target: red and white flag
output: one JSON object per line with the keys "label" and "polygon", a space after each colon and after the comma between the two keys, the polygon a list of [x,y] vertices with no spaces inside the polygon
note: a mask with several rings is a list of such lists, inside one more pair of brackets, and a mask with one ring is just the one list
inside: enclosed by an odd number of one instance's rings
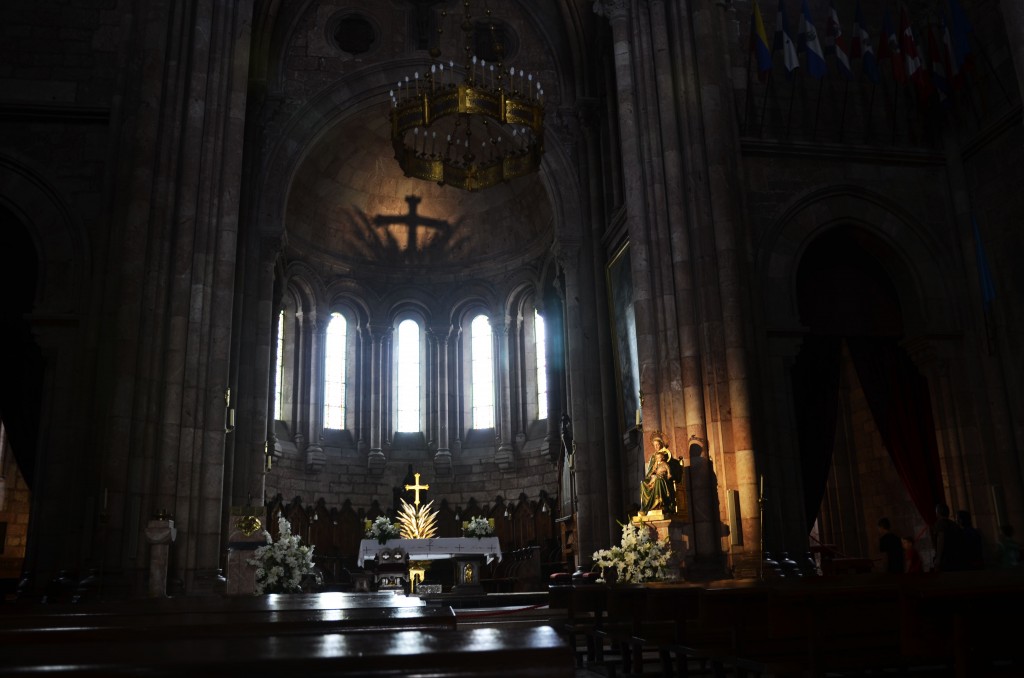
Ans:
{"label": "red and white flag", "polygon": [[907,10],[904,6],[901,10],[900,32],[900,50],[903,57],[906,75],[915,85],[921,95],[926,98],[931,94],[931,84],[923,67],[922,62],[917,48]]}

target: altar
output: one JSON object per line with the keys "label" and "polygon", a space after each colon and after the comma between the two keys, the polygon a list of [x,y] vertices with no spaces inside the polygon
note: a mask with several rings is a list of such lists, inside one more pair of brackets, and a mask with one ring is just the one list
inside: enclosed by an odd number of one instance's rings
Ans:
{"label": "altar", "polygon": [[416,539],[389,539],[383,544],[371,539],[362,539],[356,563],[361,565],[368,561],[375,560],[382,551],[393,551],[400,548],[406,555],[405,557],[411,568],[416,562],[454,559],[456,563],[456,579],[452,591],[463,592],[478,592],[482,590],[480,582],[480,569],[483,564],[502,560],[499,539],[495,536],[478,538],[474,537]]}

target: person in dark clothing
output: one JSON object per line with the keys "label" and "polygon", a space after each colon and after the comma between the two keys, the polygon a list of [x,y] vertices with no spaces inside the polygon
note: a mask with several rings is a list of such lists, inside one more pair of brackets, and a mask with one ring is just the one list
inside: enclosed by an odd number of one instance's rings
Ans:
{"label": "person in dark clothing", "polygon": [[881,517],[877,523],[880,535],[879,544],[879,550],[885,556],[884,571],[886,572],[899,574],[904,572],[904,553],[900,537],[895,534],[891,531],[891,525],[888,517]]}
{"label": "person in dark clothing", "polygon": [[931,531],[935,554],[933,570],[939,572],[956,571],[965,569],[966,557],[966,543],[963,529],[950,518],[950,509],[944,502],[936,505],[936,518]]}
{"label": "person in dark clothing", "polygon": [[964,565],[965,569],[978,570],[984,568],[984,553],[983,538],[981,533],[977,528],[973,526],[970,513],[966,510],[958,510],[956,521],[963,531],[965,543],[965,561]]}

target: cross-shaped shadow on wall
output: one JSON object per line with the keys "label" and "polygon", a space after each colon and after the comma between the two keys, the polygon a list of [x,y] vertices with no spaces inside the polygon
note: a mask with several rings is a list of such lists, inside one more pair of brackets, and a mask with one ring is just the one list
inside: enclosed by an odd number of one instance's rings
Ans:
{"label": "cross-shaped shadow on wall", "polygon": [[454,222],[425,216],[418,212],[422,198],[411,194],[405,198],[409,208],[407,213],[394,215],[380,214],[371,217],[359,208],[353,210],[353,248],[366,258],[374,260],[413,263],[428,263],[452,260],[468,241],[467,233],[459,233],[460,219]]}

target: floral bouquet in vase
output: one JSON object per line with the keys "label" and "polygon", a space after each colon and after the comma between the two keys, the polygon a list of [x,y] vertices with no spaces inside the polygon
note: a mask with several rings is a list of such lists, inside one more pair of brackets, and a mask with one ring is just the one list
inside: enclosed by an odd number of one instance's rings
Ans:
{"label": "floral bouquet in vase", "polygon": [[621,544],[610,549],[604,549],[593,552],[594,568],[600,568],[601,576],[597,581],[604,582],[605,569],[614,568],[617,575],[617,581],[623,583],[640,583],[653,580],[665,579],[670,575],[667,569],[672,554],[668,538],[659,540],[652,535],[652,530],[646,525],[623,524]]}
{"label": "floral bouquet in vase", "polygon": [[494,535],[494,523],[493,519],[487,519],[477,516],[463,523],[463,533],[465,537],[473,537],[480,538]]}
{"label": "floral bouquet in vase", "polygon": [[274,542],[269,532],[264,531],[267,544],[256,549],[252,558],[247,560],[248,564],[256,567],[256,594],[271,593],[300,593],[303,576],[314,573],[313,554],[313,547],[300,545],[300,536],[292,534],[289,521],[282,515],[279,519],[279,540]]}
{"label": "floral bouquet in vase", "polygon": [[376,539],[380,544],[384,544],[388,539],[397,538],[400,536],[399,526],[394,525],[386,516],[382,515],[371,521],[366,519],[366,533],[365,535],[367,539]]}

